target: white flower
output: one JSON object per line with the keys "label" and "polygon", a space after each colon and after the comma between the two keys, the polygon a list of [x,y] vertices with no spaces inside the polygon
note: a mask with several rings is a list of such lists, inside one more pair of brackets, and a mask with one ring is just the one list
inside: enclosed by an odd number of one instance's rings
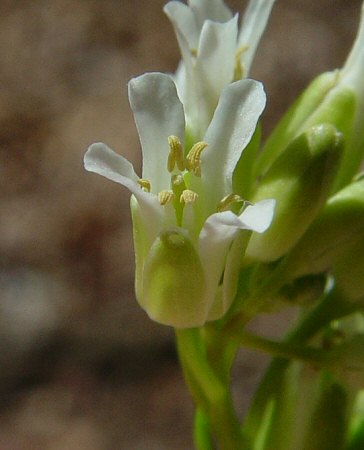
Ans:
{"label": "white flower", "polygon": [[[235,291],[231,283],[239,266],[229,261],[229,248],[240,230],[264,231],[271,223],[275,200],[265,200],[242,209],[243,203],[239,203],[240,199],[232,195],[232,174],[244,148],[250,141],[259,117],[265,106],[265,95],[261,83],[251,80],[237,81],[224,88],[214,115],[202,142],[195,143],[187,156],[184,152],[185,126],[184,109],[178,97],[175,85],[170,76],[159,73],[148,73],[129,81],[129,97],[140,139],[143,156],[142,179],[137,176],[130,162],[101,143],[91,145],[85,156],[84,163],[87,170],[98,173],[128,188],[134,196],[132,204],[136,257],[136,288],[138,301],[153,319],[159,322],[177,327],[191,327],[203,325],[206,321],[221,317],[231,304]],[[183,255],[176,256],[176,265],[183,268],[178,275],[178,284],[187,287],[188,297],[182,288],[178,291],[169,288],[167,299],[165,292],[150,292],[149,286],[157,283],[151,279],[150,270],[156,271],[153,257],[165,258],[165,236],[186,247],[186,259],[191,258],[191,272]],[[198,298],[194,299],[190,291],[191,285],[201,287]],[[228,209],[237,200],[241,214],[235,214]],[[201,265],[202,276],[196,275]],[[174,270],[172,262],[167,269]],[[166,265],[164,259],[158,267]],[[149,270],[145,272],[146,260]]]}
{"label": "white flower", "polygon": [[195,140],[202,139],[214,112],[223,87],[235,80],[248,76],[254,55],[262,35],[275,0],[250,0],[239,30],[238,25],[238,15],[234,16],[222,0],[189,0],[187,5],[179,1],[171,1],[165,6],[164,11],[170,19],[175,30],[182,56],[182,60],[175,76],[178,93],[185,108],[187,123],[187,129]]}

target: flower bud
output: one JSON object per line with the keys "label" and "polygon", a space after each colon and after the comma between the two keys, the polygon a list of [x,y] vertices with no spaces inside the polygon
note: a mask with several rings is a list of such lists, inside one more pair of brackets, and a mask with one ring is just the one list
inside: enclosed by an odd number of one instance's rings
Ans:
{"label": "flower bud", "polygon": [[275,160],[298,135],[305,131],[305,124],[307,120],[322,104],[329,93],[337,84],[339,73],[338,71],[324,73],[315,78],[292,105],[284,115],[267,140],[264,146],[256,165],[256,175],[258,176],[265,173]]}
{"label": "flower bud", "polygon": [[253,235],[247,249],[247,255],[256,260],[268,262],[278,259],[294,246],[310,225],[328,196],[333,178],[337,170],[343,146],[342,134],[337,132],[335,127],[327,124],[313,127],[293,141],[274,163],[260,183],[252,200],[256,202],[268,196],[276,199],[276,207],[273,221],[269,229],[263,235]]}
{"label": "flower bud", "polygon": [[203,325],[206,320],[207,308],[205,297],[205,282],[203,269],[197,252],[186,231],[180,228],[170,228],[161,232],[152,245],[145,262],[143,274],[143,289],[142,296],[138,301],[152,319],[163,324],[179,328],[195,327]]}
{"label": "flower bud", "polygon": [[352,245],[357,243],[361,238],[364,228],[364,179],[351,184],[337,193],[327,201],[326,205],[296,245],[290,252],[282,263],[284,265],[285,276],[288,281],[309,274],[313,274],[323,272],[332,267],[339,257],[345,253],[348,248],[352,249]]}

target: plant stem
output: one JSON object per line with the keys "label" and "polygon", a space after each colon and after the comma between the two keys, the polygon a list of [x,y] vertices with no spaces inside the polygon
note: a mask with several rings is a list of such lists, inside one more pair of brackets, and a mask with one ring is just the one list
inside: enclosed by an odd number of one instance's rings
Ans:
{"label": "plant stem", "polygon": [[211,433],[210,426],[208,418],[204,412],[200,407],[197,407],[195,412],[194,429],[194,440],[195,446],[197,450],[213,450],[213,445],[211,437]]}
{"label": "plant stem", "polygon": [[197,405],[203,412],[208,419],[212,430],[221,450],[246,450],[248,449],[241,430],[239,422],[233,407],[229,386],[220,379],[212,369],[206,357],[206,353],[199,329],[182,329],[176,330],[177,346],[187,383],[193,398]]}
{"label": "plant stem", "polygon": [[313,364],[318,365],[325,361],[326,352],[322,350],[310,347],[305,347],[287,342],[276,342],[250,333],[244,330],[241,330],[229,336],[240,344],[240,345],[265,352],[280,357],[291,359],[296,359]]}

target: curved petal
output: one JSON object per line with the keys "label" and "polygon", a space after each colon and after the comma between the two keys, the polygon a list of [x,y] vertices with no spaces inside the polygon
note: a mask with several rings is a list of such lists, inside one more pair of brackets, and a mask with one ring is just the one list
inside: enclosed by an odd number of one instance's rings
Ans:
{"label": "curved petal", "polygon": [[84,157],[84,163],[85,169],[103,176],[126,187],[136,198],[140,207],[140,214],[144,222],[148,225],[151,235],[155,235],[160,229],[163,222],[164,212],[155,195],[143,191],[138,183],[139,178],[136,174],[131,163],[126,159],[116,153],[103,143],[95,143],[89,147]]}
{"label": "curved petal", "polygon": [[206,221],[200,233],[199,242],[199,249],[200,257],[205,274],[206,280],[206,295],[209,311],[214,302],[219,282],[224,269],[226,256],[230,245],[238,230],[239,220],[237,216],[230,211],[220,213],[216,213],[210,216]]}
{"label": "curved petal", "polygon": [[[240,216],[235,215],[232,211],[228,211],[212,214],[206,221],[200,233],[199,242],[199,251],[202,264],[206,275],[207,293],[207,297],[210,301],[210,307],[213,304],[219,283],[225,267],[227,255],[231,245],[239,230],[248,230],[255,231],[260,233],[265,231],[269,226],[272,220],[274,210],[275,200],[269,199],[247,207]],[[220,301],[224,301],[223,294]],[[227,305],[220,305],[225,308]],[[238,247],[242,248],[239,243]],[[244,247],[247,243],[243,243]]]}
{"label": "curved petal", "polygon": [[[186,67],[183,60],[181,60],[179,64],[175,73],[171,75],[174,82],[176,86],[178,95],[184,106],[185,102],[188,95],[188,87],[187,80]],[[185,105],[184,108],[185,110]]]}
{"label": "curved petal", "polygon": [[191,9],[195,12],[198,23],[201,28],[205,20],[209,19],[216,22],[225,22],[231,19],[232,15],[231,11],[225,4],[223,0],[189,0],[188,2]]}
{"label": "curved petal", "polygon": [[192,64],[192,57],[191,50],[197,50],[198,46],[200,31],[197,25],[195,16],[192,10],[186,5],[178,1],[170,1],[164,6],[163,10],[170,20],[173,26],[181,52],[183,58],[187,64]]}
{"label": "curved petal", "polygon": [[198,112],[196,119],[199,123],[198,131],[196,133],[196,139],[202,139],[211,120],[223,88],[233,80],[238,26],[237,21],[238,17],[237,15],[229,21],[224,23],[213,22],[209,20],[205,21],[201,33],[197,57],[195,67],[195,83],[196,81],[195,107]]}
{"label": "curved petal", "polygon": [[106,145],[102,143],[95,143],[90,146],[84,156],[84,163],[85,169],[103,176],[128,188],[133,193],[141,190],[138,184],[139,178],[135,172],[132,164],[126,159],[112,150]]}
{"label": "curved petal", "polygon": [[260,201],[253,205],[249,205],[242,213],[238,218],[245,224],[246,228],[257,232],[262,233],[267,230],[271,223],[273,219],[276,202],[274,199],[267,199]]}
{"label": "curved petal", "polygon": [[264,31],[275,0],[250,0],[248,6],[244,15],[238,42],[240,48],[247,48],[247,50],[242,53],[241,62],[243,67],[243,71],[245,78],[248,74],[258,45]]}
{"label": "curved petal", "polygon": [[151,183],[152,192],[157,193],[170,187],[170,175],[167,169],[167,162],[169,151],[168,136],[175,135],[179,137],[183,146],[184,142],[185,123],[183,107],[178,97],[175,84],[170,76],[162,73],[147,73],[139,77],[132,79],[129,83],[129,99],[138,131],[143,153],[143,178],[148,179]]}
{"label": "curved petal", "polygon": [[215,211],[218,204],[221,199],[232,192],[232,174],[243,150],[249,142],[256,128],[257,122],[265,106],[266,98],[263,86],[260,82],[245,79],[226,86],[222,92],[217,108],[205,136],[204,140],[209,144],[202,154],[201,159],[202,179],[204,184],[209,211]]}

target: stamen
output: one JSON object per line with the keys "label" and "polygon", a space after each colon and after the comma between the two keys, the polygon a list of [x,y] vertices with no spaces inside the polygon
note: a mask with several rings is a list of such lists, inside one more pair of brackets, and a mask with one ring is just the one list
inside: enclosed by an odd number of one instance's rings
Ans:
{"label": "stamen", "polygon": [[223,198],[220,202],[217,208],[218,213],[219,212],[222,212],[230,209],[231,206],[235,203],[240,202],[244,202],[243,198],[241,197],[237,194],[231,193]]}
{"label": "stamen", "polygon": [[138,183],[141,187],[143,191],[148,192],[152,191],[151,190],[151,183],[146,179],[139,178]]}
{"label": "stamen", "polygon": [[164,190],[160,192],[159,191],[158,197],[159,203],[163,206],[173,201],[175,197],[175,196],[172,190]]}
{"label": "stamen", "polygon": [[184,170],[185,168],[183,150],[181,142],[179,138],[173,135],[168,137],[168,141],[170,149],[169,156],[168,154],[167,168],[169,172],[173,171],[176,165],[180,171]]}
{"label": "stamen", "polygon": [[245,77],[244,76],[244,68],[241,59],[242,54],[247,51],[249,47],[246,45],[242,45],[237,51],[235,55],[234,77],[234,81],[240,80]]}
{"label": "stamen", "polygon": [[192,171],[197,177],[201,177],[201,159],[200,159],[202,151],[206,148],[208,144],[202,141],[195,144],[194,144],[188,154],[185,162],[186,168],[188,171]]}
{"label": "stamen", "polygon": [[180,197],[180,202],[185,204],[194,203],[198,198],[198,194],[191,190],[190,190],[187,189],[183,191]]}
{"label": "stamen", "polygon": [[190,52],[192,56],[192,57],[197,58],[198,52],[196,48],[192,48],[191,47]]}

